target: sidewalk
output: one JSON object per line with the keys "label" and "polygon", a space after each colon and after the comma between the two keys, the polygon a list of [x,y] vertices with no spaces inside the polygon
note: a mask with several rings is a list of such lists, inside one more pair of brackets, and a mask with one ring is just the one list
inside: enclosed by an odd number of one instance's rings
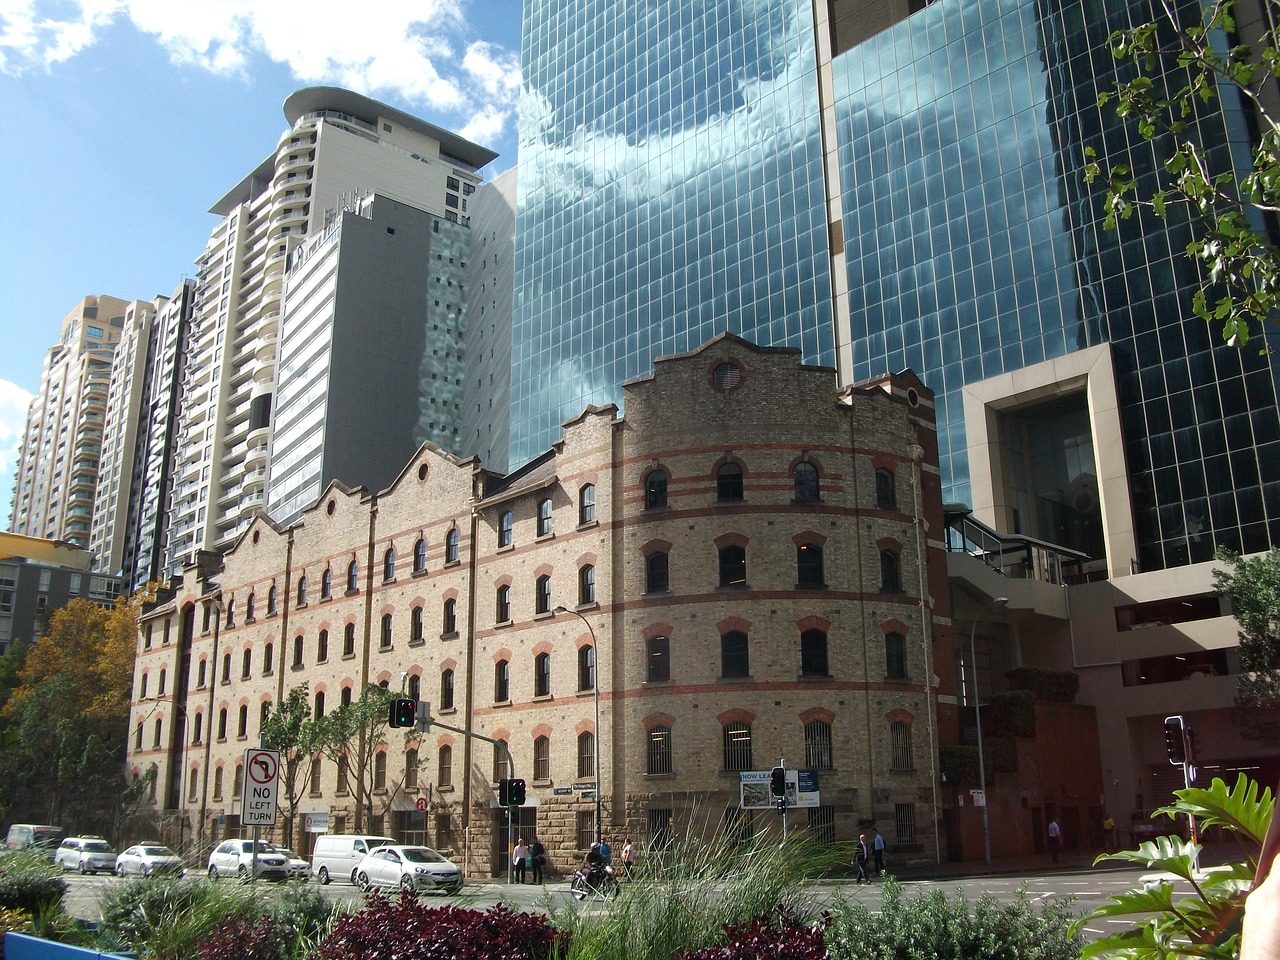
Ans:
{"label": "sidewalk", "polygon": [[[993,859],[989,866],[980,859],[960,862],[922,863],[903,865],[887,864],[887,872],[900,880],[939,880],[962,879],[989,876],[1043,875],[1053,873],[1069,873],[1131,870],[1141,865],[1133,862],[1121,860],[1105,861],[1094,866],[1095,854],[1076,851],[1064,851],[1059,854],[1059,861],[1054,863],[1049,853],[1017,857]],[[1231,845],[1219,843],[1205,848],[1201,853],[1200,864],[1202,868],[1214,866],[1231,861],[1236,852]]]}

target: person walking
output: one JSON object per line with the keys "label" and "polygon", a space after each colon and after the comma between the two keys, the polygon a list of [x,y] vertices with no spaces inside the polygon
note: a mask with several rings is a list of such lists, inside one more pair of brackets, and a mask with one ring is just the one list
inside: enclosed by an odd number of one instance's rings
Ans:
{"label": "person walking", "polygon": [[1053,863],[1058,862],[1061,843],[1061,829],[1055,816],[1050,821],[1048,828],[1048,840]]}
{"label": "person walking", "polygon": [[526,864],[526,860],[529,854],[529,848],[521,837],[512,852],[512,863],[514,870],[514,882],[520,884],[525,883]]}
{"label": "person walking", "polygon": [[532,866],[532,881],[535,885],[544,883],[543,869],[546,862],[546,853],[545,848],[541,841],[535,838],[529,849]]}
{"label": "person walking", "polygon": [[883,875],[885,871],[884,862],[885,840],[878,828],[873,828],[874,834],[872,845],[875,872],[877,876]]}
{"label": "person walking", "polygon": [[867,865],[869,857],[869,853],[866,834],[859,835],[858,845],[855,849],[855,856],[853,862],[857,869],[857,875],[854,883],[870,883],[870,879],[867,872]]}
{"label": "person walking", "polygon": [[632,879],[635,852],[633,843],[630,837],[627,837],[622,851],[621,858],[623,870],[627,879]]}

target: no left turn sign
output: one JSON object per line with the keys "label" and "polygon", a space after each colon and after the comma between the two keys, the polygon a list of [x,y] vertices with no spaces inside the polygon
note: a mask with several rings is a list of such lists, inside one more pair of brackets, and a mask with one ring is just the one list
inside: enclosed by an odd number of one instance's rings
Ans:
{"label": "no left turn sign", "polygon": [[274,826],[276,822],[279,766],[279,751],[263,749],[250,749],[245,751],[244,768],[246,773],[241,801],[241,824],[248,826]]}

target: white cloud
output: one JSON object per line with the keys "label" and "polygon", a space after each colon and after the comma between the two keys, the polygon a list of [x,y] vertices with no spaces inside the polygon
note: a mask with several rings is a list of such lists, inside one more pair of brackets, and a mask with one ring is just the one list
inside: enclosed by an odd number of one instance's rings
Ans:
{"label": "white cloud", "polygon": [[16,384],[0,379],[0,528],[7,528],[9,519],[10,498],[18,454],[25,429],[28,409],[32,395]]}
{"label": "white cloud", "polygon": [[519,90],[519,54],[477,39],[466,15],[485,16],[484,0],[363,0],[357,8],[345,0],[316,0],[304,8],[258,0],[27,0],[0,0],[0,72],[15,74],[48,67],[74,56],[95,42],[97,35],[114,20],[128,20],[140,31],[155,38],[174,63],[232,76],[248,73],[255,58],[264,57],[286,66],[301,84],[336,84],[376,97],[393,96],[415,106],[457,115],[457,126],[494,141],[513,117]]}

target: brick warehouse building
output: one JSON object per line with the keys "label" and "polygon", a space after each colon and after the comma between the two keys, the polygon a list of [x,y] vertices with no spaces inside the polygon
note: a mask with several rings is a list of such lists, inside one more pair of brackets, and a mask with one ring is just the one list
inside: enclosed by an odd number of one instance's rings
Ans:
{"label": "brick warehouse building", "polygon": [[[595,834],[595,769],[600,766],[604,834],[653,842],[670,835],[777,830],[774,811],[740,809],[739,772],[785,765],[817,772],[818,805],[791,811],[790,820],[835,843],[875,822],[901,861],[941,858],[938,744],[958,737],[932,394],[907,372],[839,390],[833,369],[801,365],[798,349],[758,347],[725,333],[692,352],[658,360],[651,375],[626,384],[624,419],[613,406],[584,410],[549,452],[504,477],[426,444],[389,488],[375,494],[334,483],[296,525],[282,530],[260,515],[220,563],[189,570],[172,598],[144,616],[139,638],[129,763],[137,775],[156,765],[155,805],[166,836],[193,839],[202,853],[221,837],[238,834],[242,757],[258,740],[266,709],[305,681],[315,713],[330,712],[376,682],[422,697],[440,722],[506,743],[529,791],[517,827],[541,838],[558,870],[576,863]],[[495,782],[508,773],[500,750],[437,726],[424,735],[387,729],[373,756],[370,797],[326,758],[310,760],[291,840],[305,854],[315,833],[368,830],[438,845],[478,876],[504,870],[506,838]]]}

